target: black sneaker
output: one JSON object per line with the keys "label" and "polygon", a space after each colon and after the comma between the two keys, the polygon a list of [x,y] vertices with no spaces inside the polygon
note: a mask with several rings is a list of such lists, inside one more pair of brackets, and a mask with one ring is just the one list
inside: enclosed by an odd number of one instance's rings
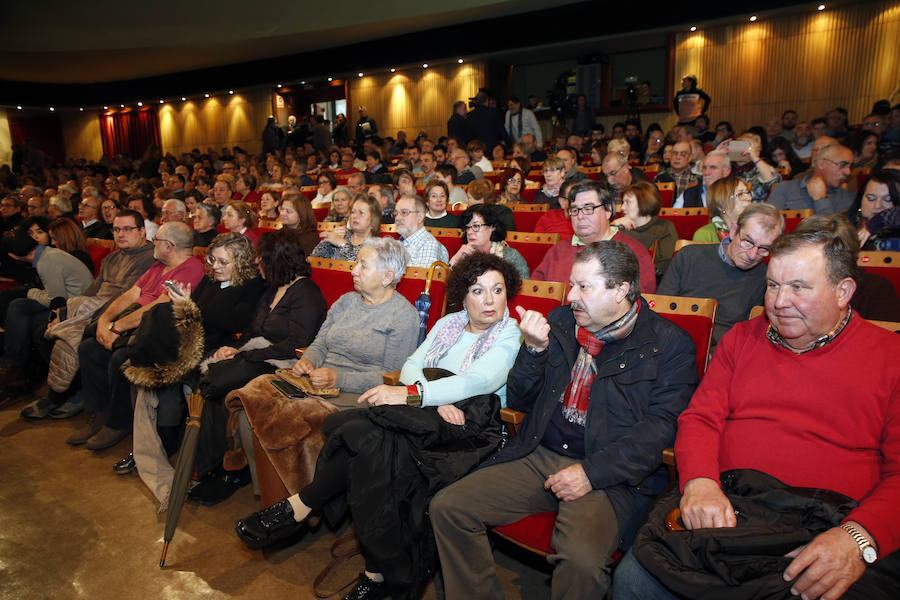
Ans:
{"label": "black sneaker", "polygon": [[253,549],[260,549],[276,541],[290,536],[305,526],[305,519],[299,522],[294,519],[294,512],[288,500],[284,499],[263,510],[257,512],[238,521],[235,526],[235,530],[239,538],[249,547]]}
{"label": "black sneaker", "polygon": [[390,590],[387,582],[376,582],[368,578],[365,573],[361,573],[355,586],[344,596],[342,600],[381,600],[390,597]]}
{"label": "black sneaker", "polygon": [[31,421],[40,420],[46,418],[55,407],[48,398],[45,396],[28,405],[20,411],[20,415],[23,419]]}

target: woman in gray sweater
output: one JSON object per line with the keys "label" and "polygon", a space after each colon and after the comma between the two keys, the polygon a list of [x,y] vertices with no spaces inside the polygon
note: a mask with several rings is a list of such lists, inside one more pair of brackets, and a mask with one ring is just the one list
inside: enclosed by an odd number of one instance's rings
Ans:
{"label": "woman in gray sweater", "polygon": [[357,262],[352,271],[355,291],[343,295],[330,307],[325,321],[313,342],[292,369],[296,376],[308,375],[313,386],[320,388],[339,387],[341,391],[355,396],[382,383],[382,374],[399,369],[410,354],[415,350],[418,333],[418,315],[415,309],[395,288],[405,272],[408,256],[401,244],[392,238],[368,238],[362,244],[357,255]]}

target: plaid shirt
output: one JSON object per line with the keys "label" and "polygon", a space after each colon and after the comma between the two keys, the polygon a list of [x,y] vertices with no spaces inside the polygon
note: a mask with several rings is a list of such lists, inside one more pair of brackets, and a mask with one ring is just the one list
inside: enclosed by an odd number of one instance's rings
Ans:
{"label": "plaid shirt", "polygon": [[440,243],[423,227],[406,238],[401,239],[403,245],[410,255],[408,266],[423,267],[429,267],[433,262],[441,261],[449,264],[449,255],[447,249]]}
{"label": "plaid shirt", "polygon": [[681,174],[676,174],[670,167],[660,172],[653,181],[658,182],[674,182],[676,187],[675,191],[674,198],[680,197],[692,182],[700,183],[700,178],[692,172],[690,168],[686,168]]}
{"label": "plaid shirt", "polygon": [[851,318],[853,313],[852,309],[848,308],[847,314],[832,330],[823,335],[813,342],[811,346],[799,352],[788,345],[776,329],[770,324],[766,333],[767,338],[773,343],[783,347],[797,354],[802,354],[821,347],[833,341],[843,330]]}

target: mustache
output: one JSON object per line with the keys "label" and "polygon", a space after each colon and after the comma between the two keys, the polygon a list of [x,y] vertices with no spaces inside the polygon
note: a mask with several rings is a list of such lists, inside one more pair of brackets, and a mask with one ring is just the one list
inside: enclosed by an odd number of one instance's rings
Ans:
{"label": "mustache", "polygon": [[569,304],[572,310],[576,310],[585,311],[585,306],[579,302],[577,301],[573,301]]}

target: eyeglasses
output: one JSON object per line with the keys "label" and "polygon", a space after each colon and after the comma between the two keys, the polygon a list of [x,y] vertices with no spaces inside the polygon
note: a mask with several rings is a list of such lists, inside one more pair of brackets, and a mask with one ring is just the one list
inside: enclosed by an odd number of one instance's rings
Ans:
{"label": "eyeglasses", "polygon": [[95,210],[96,210],[97,207],[87,202],[81,202],[79,206],[87,208],[91,208]]}
{"label": "eyeglasses", "polygon": [[752,192],[748,190],[742,190],[744,191],[735,192],[735,193],[731,195],[731,199],[735,200],[741,198],[751,197],[752,196]]}
{"label": "eyeglasses", "polygon": [[206,261],[210,266],[215,267],[216,265],[220,265],[224,267],[230,265],[231,261],[221,260],[211,255],[206,255]]}
{"label": "eyeglasses", "polygon": [[174,248],[175,244],[175,243],[169,240],[155,237],[152,240],[153,243],[160,242],[165,242],[171,244]]}
{"label": "eyeglasses", "polygon": [[749,251],[756,248],[760,256],[766,256],[769,254],[770,250],[769,246],[766,246],[755,243],[752,239],[746,238],[742,235],[738,235],[738,244],[741,249],[745,251]]}
{"label": "eyeglasses", "polygon": [[403,209],[401,210],[397,210],[394,214],[404,217],[408,217],[410,214],[422,212],[423,211],[417,210]]}
{"label": "eyeglasses", "polygon": [[330,184],[330,181],[328,180],[322,180],[318,182],[318,184],[319,186],[327,184]]}
{"label": "eyeglasses", "polygon": [[465,230],[473,233],[477,233],[483,228],[490,227],[486,224],[482,223],[472,223],[464,227]]}
{"label": "eyeglasses", "polygon": [[135,230],[139,229],[138,227],[132,226],[125,226],[123,227],[113,227],[112,229],[113,233],[128,233]]}
{"label": "eyeglasses", "polygon": [[827,158],[822,157],[822,159],[835,165],[841,170],[849,169],[851,166],[851,162],[847,161],[843,161],[837,162]]}
{"label": "eyeglasses", "polygon": [[603,207],[603,205],[598,205],[586,205],[579,207],[570,207],[567,211],[570,217],[574,217],[578,215],[579,211],[585,215],[592,215],[597,208]]}

